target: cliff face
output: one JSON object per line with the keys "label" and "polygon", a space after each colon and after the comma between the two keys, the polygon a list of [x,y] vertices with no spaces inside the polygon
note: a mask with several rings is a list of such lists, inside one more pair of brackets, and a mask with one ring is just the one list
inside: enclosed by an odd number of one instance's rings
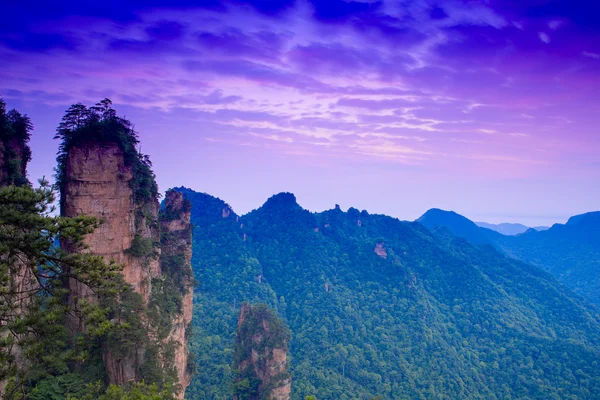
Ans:
{"label": "cliff face", "polygon": [[169,276],[181,292],[182,296],[181,308],[180,312],[174,315],[171,329],[166,340],[168,342],[175,343],[174,363],[177,370],[178,381],[183,389],[179,394],[179,398],[183,399],[185,389],[190,383],[191,373],[188,363],[189,354],[188,347],[188,334],[192,317],[192,307],[193,297],[191,263],[192,229],[190,221],[191,213],[191,206],[188,200],[184,199],[180,192],[170,191],[166,195],[164,207],[160,220],[161,230],[161,270],[162,274]]}
{"label": "cliff face", "polygon": [[287,346],[289,339],[289,331],[273,312],[264,305],[251,306],[243,303],[238,323],[238,329],[236,339],[236,352],[234,358],[234,366],[238,372],[234,385],[234,399],[265,400],[289,400],[291,396],[291,378],[288,371],[287,358]]}
{"label": "cliff face", "polygon": [[[156,242],[159,237],[158,227],[155,222],[158,218],[158,202],[154,201],[147,204],[138,205],[134,204],[130,182],[133,177],[131,168],[125,165],[123,154],[117,145],[92,145],[84,147],[75,147],[69,151],[66,161],[66,179],[61,196],[62,215],[69,217],[81,215],[93,216],[102,221],[101,225],[91,234],[86,237],[85,242],[90,252],[102,256],[108,261],[113,261],[124,266],[122,273],[126,281],[148,302],[152,278],[157,277],[160,272],[158,257],[142,254],[134,247],[150,241]],[[72,291],[77,295],[87,297],[86,289],[74,287]]]}
{"label": "cliff face", "polygon": [[[158,363],[177,374],[181,397],[190,380],[187,371],[187,342],[186,331],[191,319],[191,272],[183,274],[184,278],[172,283],[171,274],[181,275],[178,270],[172,271],[165,268],[164,258],[184,260],[173,267],[190,270],[191,244],[190,214],[183,209],[183,199],[169,196],[167,202],[172,218],[159,222],[159,203],[153,198],[141,201],[136,198],[134,190],[136,177],[133,168],[126,163],[124,154],[116,144],[105,144],[89,143],[70,148],[65,158],[61,202],[61,214],[68,217],[83,215],[96,217],[102,222],[96,230],[85,237],[86,251],[102,256],[108,262],[113,261],[123,266],[122,274],[125,280],[142,298],[148,313],[141,317],[147,327],[148,342],[156,344],[156,348],[175,347],[174,355],[163,354],[158,356]],[[103,360],[110,383],[120,384],[143,379],[141,368],[147,357],[147,348],[131,349],[129,356],[117,356],[108,346],[103,353]],[[163,301],[165,288],[175,286],[181,294],[181,307],[176,310],[168,310]],[[76,304],[78,299],[95,300],[89,289],[71,280],[69,284],[71,304]],[[69,327],[76,332],[83,329],[81,321],[72,320]],[[155,320],[160,320],[168,332],[161,331]]]}

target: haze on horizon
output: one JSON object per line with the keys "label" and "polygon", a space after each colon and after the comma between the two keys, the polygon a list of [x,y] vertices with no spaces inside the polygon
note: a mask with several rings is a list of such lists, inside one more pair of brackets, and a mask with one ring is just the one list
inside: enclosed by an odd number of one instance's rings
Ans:
{"label": "haze on horizon", "polygon": [[145,154],[150,154],[161,190],[180,185],[221,197],[242,214],[260,206],[269,196],[282,191],[294,192],[301,206],[318,212],[338,204],[413,221],[431,207],[453,210],[475,221],[518,222],[532,226],[565,222],[569,216],[599,209],[600,187],[600,26],[596,18],[599,5],[577,7],[566,1],[359,0],[300,0],[254,1],[250,0],[168,1],[152,0],[125,5],[115,2],[13,2],[2,6],[6,19],[0,27],[0,96],[12,107],[28,114],[33,121],[31,179],[52,175],[58,143],[52,137],[63,113],[71,103],[92,104],[108,96],[117,110],[136,124]]}

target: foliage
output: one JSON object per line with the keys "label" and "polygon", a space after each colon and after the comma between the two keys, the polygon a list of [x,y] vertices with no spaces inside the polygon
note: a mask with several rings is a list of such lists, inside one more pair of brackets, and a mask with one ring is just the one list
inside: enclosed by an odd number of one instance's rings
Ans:
{"label": "foliage", "polygon": [[14,185],[17,186],[28,184],[25,168],[31,157],[31,152],[28,143],[30,137],[30,133],[33,128],[29,117],[20,113],[14,109],[6,112],[6,103],[0,98],[0,177],[0,186]]}
{"label": "foliage", "polygon": [[101,383],[91,384],[87,386],[84,394],[75,396],[69,396],[67,400],[172,400],[172,395],[169,389],[160,390],[156,384],[148,385],[143,382],[134,384],[130,387],[123,387],[115,385],[111,385],[104,391]]}
{"label": "foliage", "polygon": [[253,349],[261,354],[265,352],[265,349],[273,349],[277,348],[287,350],[287,344],[290,339],[291,334],[289,330],[277,315],[264,304],[258,304],[253,306],[245,302],[242,307],[242,314],[244,318],[237,330],[235,352],[233,364],[238,365],[244,360],[248,359]]}
{"label": "foliage", "polygon": [[551,273],[562,283],[571,288],[580,295],[600,308],[600,212],[593,212],[572,217],[566,224],[556,224],[546,231],[540,231],[530,230],[521,235],[512,237],[502,236],[497,240],[497,246],[509,255],[516,258],[533,264]]}
{"label": "foliage", "polygon": [[[42,180],[40,188],[10,186],[0,189],[0,300],[1,335],[0,353],[3,360],[0,378],[10,381],[3,398],[7,399],[18,398],[24,394],[44,398],[58,397],[77,392],[90,381],[105,378],[98,351],[104,342],[113,342],[115,335],[125,338],[137,332],[124,310],[131,305],[127,298],[132,289],[122,281],[119,265],[105,263],[102,258],[88,253],[68,253],[57,244],[59,240],[73,248],[81,246],[83,237],[97,226],[96,219],[88,217],[68,218],[53,216],[54,189]],[[65,284],[67,280],[76,281],[98,297],[98,301],[94,303],[72,297]],[[87,328],[74,337],[66,327],[79,321]]]}
{"label": "foliage", "polygon": [[139,141],[132,123],[123,117],[119,117],[112,107],[112,103],[109,99],[105,99],[90,108],[80,103],[73,105],[66,111],[54,137],[61,140],[57,160],[58,164],[56,177],[58,186],[63,190],[67,179],[67,163],[69,151],[76,147],[85,147],[91,145],[104,145],[115,144],[123,152],[125,165],[131,168],[132,178],[129,183],[133,191],[135,204],[140,205],[158,199],[158,189],[148,156],[141,154],[137,149]]}
{"label": "foliage", "polygon": [[[180,189],[192,203],[192,223],[199,227],[194,231],[193,269],[201,284],[196,291],[191,349],[198,354],[200,368],[187,392],[188,398],[221,399],[231,398],[231,372],[227,367],[234,355],[225,349],[233,347],[238,307],[241,301],[264,302],[276,309],[294,334],[290,344],[293,400],[303,399],[309,395],[322,399],[408,398],[413,399],[509,399],[593,398],[600,390],[599,315],[540,269],[509,259],[488,246],[475,247],[461,239],[428,231],[422,225],[351,209],[346,212],[336,209],[315,214],[300,208],[291,194],[274,196],[264,206],[238,219],[235,213],[224,219],[220,211],[227,205],[218,199],[183,188]],[[374,253],[375,243],[382,243],[388,255],[385,259]]]}
{"label": "foliage", "polygon": [[257,277],[263,274],[262,266],[244,244],[239,223],[234,212],[226,218],[222,218],[222,210],[230,207],[225,202],[208,195],[194,192],[184,188],[176,188],[191,202],[192,222],[194,226],[192,264],[194,268],[194,277],[199,283],[194,292],[193,334],[190,339],[190,354],[195,354],[197,370],[186,393],[187,398],[195,399],[230,400],[232,395],[231,383],[234,379],[234,372],[232,368],[236,332],[241,304],[244,300],[253,303],[264,303],[275,309],[279,301],[265,279],[259,285]]}
{"label": "foliage", "polygon": [[133,237],[131,248],[127,251],[135,257],[139,258],[150,257],[155,254],[155,246],[152,239],[143,237],[138,234]]}
{"label": "foliage", "polygon": [[[237,329],[233,365],[234,369],[233,394],[240,400],[256,398],[257,393],[262,398],[269,395],[271,387],[275,387],[280,381],[289,378],[287,372],[271,378],[269,382],[261,382],[254,369],[265,371],[267,367],[267,358],[272,356],[273,349],[281,349],[287,352],[287,347],[291,334],[287,327],[274,311],[264,304],[252,305],[244,303],[241,311],[240,322]],[[262,383],[261,393],[259,393],[259,386]]]}
{"label": "foliage", "polygon": [[566,224],[556,224],[547,230],[539,231],[531,229],[522,234],[514,236],[506,236],[481,227],[464,217],[452,212],[437,210],[430,210],[417,220],[429,228],[446,229],[456,236],[464,238],[474,244],[489,244],[508,255],[517,259],[531,263],[551,273],[561,282],[597,306],[600,304],[600,212],[592,212],[572,217]]}

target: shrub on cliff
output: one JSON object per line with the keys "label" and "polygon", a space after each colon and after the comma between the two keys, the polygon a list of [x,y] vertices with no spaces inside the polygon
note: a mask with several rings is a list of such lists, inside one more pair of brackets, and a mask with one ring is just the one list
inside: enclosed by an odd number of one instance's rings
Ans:
{"label": "shrub on cliff", "polygon": [[28,184],[25,172],[25,168],[31,157],[31,151],[27,143],[30,137],[30,133],[33,127],[29,118],[14,109],[6,112],[6,103],[0,98],[0,160],[2,160],[0,175],[0,186],[13,185],[19,186]]}
{"label": "shrub on cliff", "polygon": [[54,139],[61,139],[57,159],[58,165],[56,171],[57,184],[62,189],[66,182],[66,168],[67,156],[70,150],[75,147],[83,147],[95,144],[106,145],[115,143],[123,153],[125,164],[131,168],[133,177],[130,184],[134,194],[134,202],[138,205],[158,198],[158,189],[148,156],[143,154],[138,151],[139,140],[132,123],[125,118],[119,117],[113,108],[111,100],[105,99],[90,108],[80,103],[73,105],[65,112]]}

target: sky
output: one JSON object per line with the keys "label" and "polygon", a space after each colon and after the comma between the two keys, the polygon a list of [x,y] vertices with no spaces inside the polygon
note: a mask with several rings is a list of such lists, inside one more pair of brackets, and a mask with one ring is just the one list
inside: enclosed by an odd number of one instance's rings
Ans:
{"label": "sky", "polygon": [[0,96],[11,106],[30,116],[34,125],[30,180],[52,176],[58,143],[52,138],[64,112],[72,103],[93,104],[108,96],[119,113],[134,122],[141,141],[141,151],[151,157],[161,191],[181,185],[220,197],[242,214],[260,206],[269,196],[282,191],[294,192],[301,206],[317,212],[340,204],[413,221],[431,207],[453,210],[479,222],[521,222],[533,226],[565,222],[569,216],[600,208],[600,6],[590,1],[492,0],[471,1],[449,0],[224,0],[69,1],[37,2],[24,0],[4,3],[0,28]]}

